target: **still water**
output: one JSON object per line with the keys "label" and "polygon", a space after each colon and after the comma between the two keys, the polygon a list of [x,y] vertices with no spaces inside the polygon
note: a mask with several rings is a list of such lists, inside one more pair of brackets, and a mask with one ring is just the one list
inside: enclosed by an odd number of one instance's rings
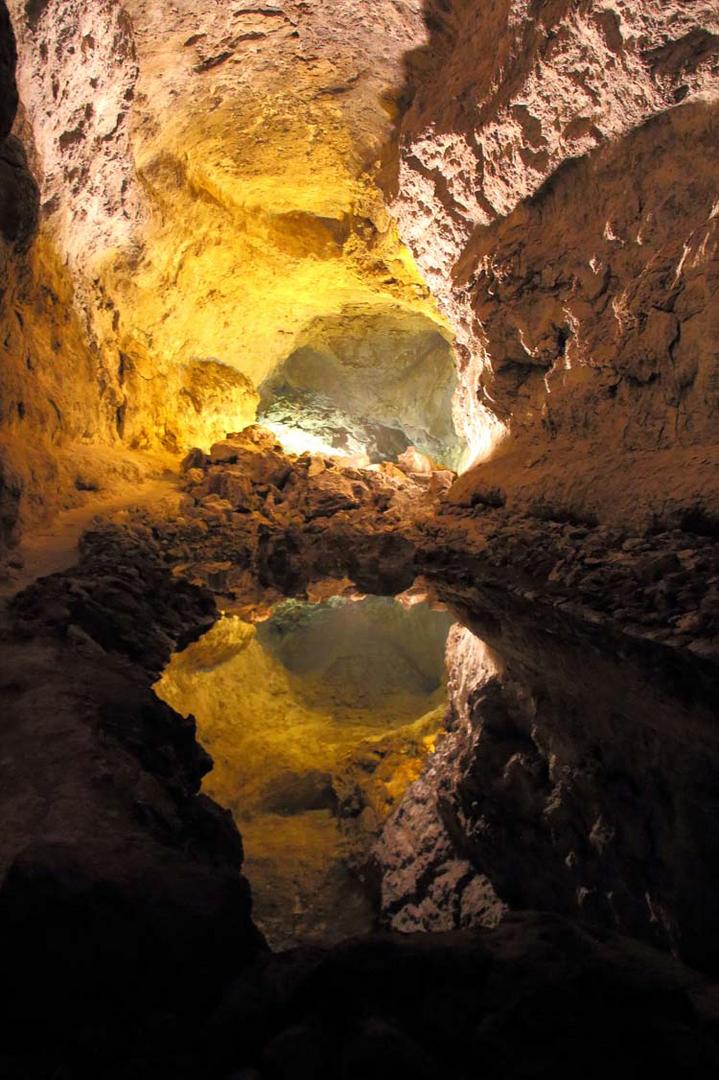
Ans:
{"label": "still water", "polygon": [[203,638],[173,657],[155,690],[180,713],[196,716],[199,740],[215,761],[202,789],[233,812],[245,845],[244,872],[252,884],[255,919],[274,948],[287,948],[301,941],[328,944],[373,927],[376,907],[367,879],[366,855],[385,818],[420,771],[442,729],[446,706],[445,645],[452,618],[442,607],[425,602],[406,604],[387,597],[371,596],[353,599],[337,598],[314,604],[292,600],[278,604],[261,622],[226,615]]}

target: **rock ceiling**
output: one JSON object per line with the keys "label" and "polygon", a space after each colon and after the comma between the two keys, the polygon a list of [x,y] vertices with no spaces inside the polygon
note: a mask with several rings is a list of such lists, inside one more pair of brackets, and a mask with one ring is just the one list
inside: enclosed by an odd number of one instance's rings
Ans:
{"label": "rock ceiling", "polygon": [[[408,250],[401,244],[378,184],[404,79],[403,57],[426,36],[419,3],[378,6],[361,21],[351,3],[209,4],[129,2],[122,6],[114,2],[46,4],[27,19],[20,3],[13,10],[21,38],[20,87],[42,190],[43,230],[67,262],[94,336],[102,350],[122,357],[117,396],[132,398],[123,418],[125,436],[141,445],[163,434],[155,396],[159,394],[166,413],[173,394],[159,384],[154,395],[147,387],[176,366],[214,358],[260,385],[308,327],[348,313],[347,338],[358,333],[357,315],[425,318],[427,326],[450,336]],[[178,440],[217,437],[253,418],[254,390],[227,373],[234,407],[210,415],[207,433],[176,424]],[[173,389],[193,395],[191,372]]]}

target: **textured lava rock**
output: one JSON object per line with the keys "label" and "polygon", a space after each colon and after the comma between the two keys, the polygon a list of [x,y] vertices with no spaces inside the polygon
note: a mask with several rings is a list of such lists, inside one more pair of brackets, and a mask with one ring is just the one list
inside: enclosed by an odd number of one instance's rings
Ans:
{"label": "textured lava rock", "polygon": [[[559,513],[644,528],[687,514],[716,516],[715,227],[717,20],[713,3],[554,3],[538,11],[524,0],[489,3],[374,4],[365,21],[345,2],[324,10],[289,1],[261,9],[134,3],[24,5],[13,0],[25,110],[22,131],[42,192],[44,224],[31,261],[32,279],[14,301],[24,326],[10,319],[7,431],[5,517],[10,520],[72,487],[60,448],[81,441],[178,450],[195,440],[206,445],[253,416],[254,389],[218,375],[227,364],[257,385],[304,350],[332,359],[340,326],[344,360],[357,356],[357,328],[395,319],[408,334],[417,321],[446,339],[446,328],[396,236],[375,180],[393,192],[398,227],[457,334],[461,385],[453,413],[474,449],[496,455],[457,487],[458,504],[474,491],[496,491],[507,504],[527,511],[544,504]],[[418,381],[410,393],[387,385],[375,396],[380,429],[366,426],[369,446],[396,430],[430,448],[452,436]],[[396,154],[389,113],[376,104],[391,97],[400,103]],[[23,329],[32,304],[43,333]],[[208,363],[208,387],[200,391],[195,366]],[[429,396],[447,402],[447,380]],[[396,404],[409,410],[397,429]]]}
{"label": "textured lava rock", "polygon": [[462,460],[464,448],[452,425],[452,400],[457,382],[451,343],[434,320],[398,309],[381,312],[360,307],[314,321],[306,328],[291,355],[272,374],[262,386],[263,422],[282,415],[274,400],[290,407],[286,422],[290,429],[302,428],[336,447],[350,434],[356,438],[360,452],[367,452],[373,462],[394,458],[412,443],[429,456],[454,468]]}
{"label": "textured lava rock", "polygon": [[194,720],[183,718],[157,699],[148,686],[173,649],[211,623],[216,611],[209,595],[172,577],[158,559],[151,538],[108,531],[85,538],[85,556],[77,570],[44,579],[16,599],[1,637],[3,720],[2,800],[4,820],[9,823],[0,846],[0,940],[14,991],[4,1046],[9,1076],[18,1057],[18,1075],[44,1075],[59,1068],[104,1073],[132,1029],[148,1042],[148,1061],[158,1034],[157,1010],[184,1016],[212,998],[217,982],[264,946],[251,920],[249,889],[241,874],[242,845],[230,815],[197,792],[212,762],[196,741]]}
{"label": "textured lava rock", "polygon": [[[38,170],[36,149],[22,116],[16,118],[15,39],[4,3],[0,11],[0,82],[3,137],[0,141],[0,331],[3,341],[4,357],[0,384],[0,546],[16,540],[20,528],[61,507],[75,505],[82,501],[80,475],[86,468],[104,479],[117,478],[128,468],[121,460],[108,468],[101,451],[90,451],[88,442],[109,444],[117,435],[117,400],[110,391],[101,406],[102,393],[112,385],[104,357],[100,356],[75,304],[75,285],[63,258],[45,230],[38,232],[41,194],[33,172]],[[44,62],[44,73],[51,79],[49,63]],[[15,135],[6,133],[15,120]]]}
{"label": "textured lava rock", "polygon": [[[559,918],[525,913],[512,917],[498,929],[474,934],[418,935],[377,935],[345,943],[324,955],[300,951],[273,960],[234,985],[214,1020],[214,1047],[224,1046],[227,1065],[263,1079],[336,1077],[469,1078],[477,1075],[478,1061],[486,1076],[575,1076],[577,1059],[593,1048],[584,1068],[587,1076],[599,1078],[611,1071],[625,1077],[647,1068],[674,1067],[692,1076],[708,1076],[717,1065],[713,1026],[714,1007],[701,979],[645,948],[608,934],[598,935],[573,928]],[[256,1044],[232,1050],[232,1035],[238,1030],[253,1031]]]}
{"label": "textured lava rock", "polygon": [[439,491],[447,489],[454,474],[434,467],[421,454],[399,466],[387,462],[368,467],[356,467],[346,460],[311,454],[286,455],[270,431],[254,425],[213,446],[209,455],[194,450],[185,460],[187,494],[180,519],[148,520],[166,557],[190,580],[209,584],[215,591],[241,595],[248,575],[290,596],[303,590],[314,580],[350,578],[360,589],[383,594],[400,592],[411,584],[416,572],[414,543],[410,535],[415,514],[421,506],[430,506]]}
{"label": "textured lava rock", "polygon": [[[426,365],[415,395],[435,414],[447,405],[454,377],[445,327],[427,290],[401,243],[374,177],[394,120],[390,97],[402,78],[403,54],[425,37],[420,2],[374,5],[367,19],[357,19],[354,5],[343,1],[329,8],[288,1],[263,7],[156,3],[152,0],[32,3],[13,0],[11,10],[20,53],[18,76],[24,106],[18,125],[40,188],[42,225],[19,288],[7,296],[9,373],[3,373],[0,431],[8,492],[3,509],[7,534],[59,505],[81,501],[74,486],[73,459],[100,445],[122,461],[124,449],[182,452],[195,443],[210,444],[255,418],[256,386],[297,347],[320,338],[324,324],[347,326],[351,355],[364,328],[383,319],[398,325],[405,342],[417,338],[412,356]],[[453,461],[460,449],[447,416],[419,417],[407,394],[409,442],[426,434],[429,447],[449,445]],[[386,418],[394,422],[403,397],[385,378]],[[417,325],[442,347],[442,377],[439,373]],[[6,19],[8,68],[14,59],[14,42]]]}
{"label": "textured lava rock", "polygon": [[523,609],[495,592],[464,588],[475,614],[464,616],[472,630],[456,628],[448,644],[450,712],[447,732],[422,779],[410,790],[387,825],[375,854],[382,870],[383,905],[388,924],[401,929],[492,925],[503,917],[504,906],[561,911],[638,936],[676,952],[693,965],[714,971],[718,963],[715,911],[716,868],[714,707],[717,674],[702,662],[676,656],[672,662],[650,645],[612,647],[598,631],[572,637],[559,619],[537,625],[528,604]]}
{"label": "textured lava rock", "polygon": [[6,3],[3,1],[0,10],[0,79],[2,83],[2,106],[0,112],[0,138],[4,139],[10,134],[15,116],[18,101],[17,88],[15,84],[15,69],[17,58],[16,44]]}
{"label": "textured lava rock", "polygon": [[456,504],[421,520],[418,563],[425,574],[462,585],[475,583],[510,592],[543,610],[556,609],[568,618],[613,629],[631,637],[648,639],[716,660],[719,628],[715,618],[718,555],[711,519],[681,515],[685,527],[641,534],[586,522],[558,519],[551,508],[542,508],[542,516],[524,515],[493,506],[495,492],[469,494],[470,505],[457,512]]}
{"label": "textured lava rock", "polygon": [[340,458],[285,454],[271,433],[255,425],[213,446],[210,455],[195,449],[185,460],[186,496],[180,516],[139,515],[175,572],[239,602],[255,580],[284,594],[302,594],[314,581],[351,579],[363,591],[394,594],[408,587],[417,574],[462,587],[472,583],[506,592],[540,607],[548,619],[560,612],[567,619],[685,651],[714,662],[719,654],[718,552],[713,518],[676,508],[671,529],[639,533],[558,514],[555,507],[537,504],[531,516],[504,507],[501,491],[465,487],[460,502],[457,484],[447,493],[454,476],[413,451],[400,456],[399,465],[355,466]]}
{"label": "textured lava rock", "polygon": [[413,101],[402,122],[395,206],[401,232],[458,333],[464,393],[460,412],[475,448],[495,458],[462,482],[462,489],[500,487],[510,505],[529,507],[535,499],[614,522],[661,520],[681,505],[716,506],[715,341],[716,249],[714,195],[718,24],[715,4],[560,2],[538,8],[519,0],[477,5],[461,1],[430,5],[431,44],[410,63],[408,86]]}
{"label": "textured lava rock", "polygon": [[[190,492],[184,518],[96,530],[86,537],[80,567],[38,583],[11,605],[17,642],[0,641],[5,669],[3,806],[13,827],[3,833],[0,935],[16,991],[2,1063],[7,1076],[40,1077],[58,1069],[120,1077],[222,1075],[249,1068],[261,1077],[389,1074],[470,1077],[480,1057],[494,1074],[574,1074],[576,1054],[597,1029],[606,1033],[591,1065],[625,1074],[658,1055],[694,1077],[716,1071],[712,988],[696,975],[645,948],[613,937],[611,926],[671,948],[712,971],[716,963],[713,724],[697,701],[711,699],[712,675],[700,660],[666,666],[667,647],[643,644],[657,685],[648,700],[646,674],[637,682],[625,654],[618,675],[595,639],[586,634],[576,655],[558,631],[568,616],[556,612],[549,639],[518,616],[519,590],[492,606],[478,585],[467,585],[467,564],[449,549],[447,595],[488,613],[474,626],[494,651],[480,651],[468,631],[454,635],[451,731],[387,825],[377,859],[389,919],[401,930],[501,924],[494,930],[458,936],[371,937],[323,954],[302,951],[251,966],[261,944],[250,922],[248,893],[240,875],[241,845],[231,822],[196,789],[209,763],[194,741],[194,725],[160,704],[147,688],[172,648],[213,619],[212,599],[182,579],[187,572],[225,589],[241,558],[305,589],[319,564],[364,569],[371,587],[397,588],[398,564],[346,546],[390,516],[382,544],[396,535],[417,560],[418,533],[404,535],[410,511],[434,481],[431,468],[407,476],[395,467],[342,470],[335,461],[286,457],[283,486],[253,482],[237,466],[245,453],[276,464],[278,451],[267,433],[253,429],[226,441],[212,457],[194,452],[187,463]],[[315,504],[311,481],[333,471],[356,487],[359,507],[312,520],[287,544],[287,513],[300,517]],[[643,552],[630,544],[626,552],[653,584],[676,563],[673,551]],[[231,501],[201,494],[209,478],[234,469],[247,481]],[[595,925],[590,932],[554,916],[507,915],[506,907],[539,904]],[[212,568],[185,561],[196,539],[203,551],[228,556]],[[576,527],[567,540],[607,545],[607,531]],[[485,563],[474,554],[477,575],[503,573],[489,538]],[[583,697],[576,674],[590,659],[592,698]],[[262,515],[268,551],[242,522]],[[383,802],[381,767],[375,789],[361,781],[361,798]],[[528,522],[491,508],[507,529],[525,529]],[[333,535],[333,518],[352,517]],[[552,553],[540,566],[544,576],[556,560]],[[342,792],[350,812],[355,790]]]}

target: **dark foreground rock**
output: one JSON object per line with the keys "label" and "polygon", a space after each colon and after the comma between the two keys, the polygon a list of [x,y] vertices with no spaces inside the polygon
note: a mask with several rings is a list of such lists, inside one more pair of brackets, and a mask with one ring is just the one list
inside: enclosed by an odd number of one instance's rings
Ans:
{"label": "dark foreground rock", "polygon": [[183,718],[157,699],[149,686],[174,647],[213,622],[214,604],[206,592],[172,578],[147,541],[110,532],[89,538],[79,568],[40,581],[12,604],[0,637],[2,744],[0,799],[4,824],[0,844],[0,943],[10,996],[5,1008],[0,1070],[1,1076],[112,1076],[113,1060],[127,1058],[129,1042],[144,1046],[144,1059],[151,1062],[157,1041],[166,1049],[168,1026],[180,1027],[215,996],[219,983],[266,946],[251,920],[249,887],[241,874],[242,844],[231,817],[198,791],[212,761],[196,742],[194,720]]}
{"label": "dark foreground rock", "polygon": [[[421,566],[448,571],[447,595],[457,603],[468,595],[455,546],[430,566],[427,532],[406,534],[407,509],[432,482],[381,470],[353,479],[308,458],[287,475],[281,458],[271,484],[276,510],[264,513],[270,446],[242,498],[258,501],[245,513],[200,493],[239,462],[197,463],[184,519],[100,527],[86,535],[78,567],[38,582],[11,603],[0,634],[3,746],[0,800],[5,827],[0,840],[0,945],[13,996],[5,1011],[0,1074],[13,1080],[202,1078],[260,1080],[386,1077],[489,1078],[637,1075],[666,1068],[685,1077],[714,1077],[719,1063],[719,989],[654,948],[616,936],[612,926],[683,953],[689,960],[716,970],[712,832],[711,733],[707,723],[691,726],[682,713],[657,711],[646,731],[628,722],[619,705],[632,680],[610,687],[589,711],[565,693],[582,666],[564,654],[552,657],[523,638],[511,607],[474,627],[504,658],[506,674],[483,679],[474,661],[456,668],[456,726],[425,808],[437,797],[457,864],[433,894],[436,866],[417,857],[432,838],[431,823],[420,819],[417,851],[410,850],[410,903],[446,905],[450,926],[467,926],[482,906],[500,926],[443,935],[379,934],[324,952],[302,949],[272,958],[252,923],[249,889],[241,874],[242,846],[232,820],[198,790],[211,761],[196,743],[194,725],[157,700],[150,687],[172,651],[212,624],[217,594],[259,572],[264,588],[305,588],[324,570],[391,592]],[[500,559],[478,557],[467,572],[476,591],[483,575],[499,573]],[[197,538],[199,557],[226,564],[212,570],[186,557]],[[700,775],[693,768],[686,737],[702,745]],[[346,483],[358,506],[337,508]],[[507,908],[551,907],[556,914],[533,915]],[[710,661],[685,650],[698,675]],[[369,540],[358,550],[348,545],[366,527]],[[387,474],[397,491],[382,509]],[[662,643],[641,641],[657,653],[673,655]]]}
{"label": "dark foreground rock", "polygon": [[[278,1080],[363,1080],[370,1077],[434,1080],[443,1078],[576,1077],[636,1076],[664,1068],[684,1076],[708,1076],[718,1065],[713,989],[668,958],[614,935],[590,933],[560,918],[524,912],[511,916],[500,928],[472,933],[432,935],[378,935],[350,941],[324,954],[301,950],[262,961],[231,986],[210,1027],[216,1051],[224,1047],[226,1075]],[[241,1044],[250,1030],[255,1039]]]}

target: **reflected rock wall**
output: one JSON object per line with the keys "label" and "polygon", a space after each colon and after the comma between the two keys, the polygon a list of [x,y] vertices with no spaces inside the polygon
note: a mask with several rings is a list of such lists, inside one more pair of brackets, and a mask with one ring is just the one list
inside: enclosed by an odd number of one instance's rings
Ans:
{"label": "reflected rock wall", "polygon": [[384,917],[391,926],[404,930],[496,925],[507,908],[555,911],[641,938],[674,952],[695,967],[714,970],[717,964],[716,887],[719,852],[716,839],[717,748],[714,715],[717,680],[710,666],[667,657],[650,647],[632,650],[584,635],[573,640],[564,629],[534,623],[529,612],[499,606],[484,595],[464,626],[455,628],[448,642],[450,709],[447,732],[424,775],[410,790],[387,824],[374,853],[382,869]]}
{"label": "reflected rock wall", "polygon": [[223,617],[209,633],[172,659],[155,688],[160,698],[183,714],[197,718],[198,738],[214,763],[203,790],[232,813],[242,832],[245,849],[245,870],[253,884],[254,918],[274,949],[309,942],[331,944],[374,927],[374,903],[364,875],[368,849],[388,814],[419,775],[441,729],[445,712],[444,645],[452,618],[422,602],[406,608],[391,598],[355,596],[352,600],[340,597],[314,604],[291,600],[278,604],[256,625],[233,616]]}

